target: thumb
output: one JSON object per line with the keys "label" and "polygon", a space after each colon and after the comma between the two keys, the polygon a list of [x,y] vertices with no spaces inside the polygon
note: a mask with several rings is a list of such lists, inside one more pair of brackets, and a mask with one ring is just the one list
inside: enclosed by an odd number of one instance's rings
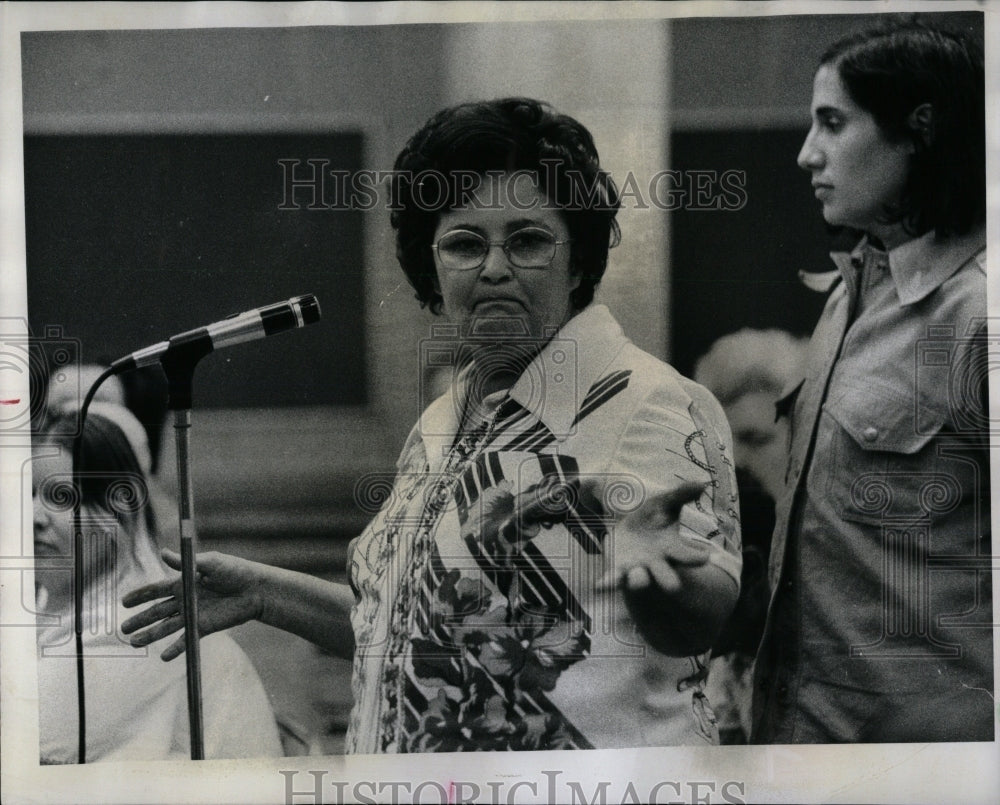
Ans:
{"label": "thumb", "polygon": [[680,516],[681,509],[687,504],[698,500],[706,488],[706,484],[702,483],[686,481],[674,489],[655,495],[643,503],[637,513],[639,522],[643,522],[647,527],[662,528],[669,526],[677,522]]}
{"label": "thumb", "polygon": [[676,520],[679,516],[681,508],[687,503],[697,501],[705,490],[707,484],[696,482],[685,482],[678,487],[655,498],[653,502],[662,514],[666,516],[672,521]]}
{"label": "thumb", "polygon": [[[559,510],[558,501],[551,500],[533,492],[518,496],[516,518],[523,527],[551,520],[559,519]],[[561,513],[565,516],[565,510]]]}
{"label": "thumb", "polygon": [[169,567],[175,570],[181,570],[182,564],[181,555],[178,553],[169,549],[163,549],[161,552],[161,556],[165,564]]}

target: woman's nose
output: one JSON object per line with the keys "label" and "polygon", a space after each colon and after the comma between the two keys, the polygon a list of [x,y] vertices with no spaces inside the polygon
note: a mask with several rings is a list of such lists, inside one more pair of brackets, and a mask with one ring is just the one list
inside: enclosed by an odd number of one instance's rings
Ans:
{"label": "woman's nose", "polygon": [[498,282],[513,277],[513,268],[502,245],[495,243],[488,245],[488,250],[480,270],[480,278],[493,282]]}
{"label": "woman's nose", "polygon": [[805,170],[813,170],[822,166],[822,154],[815,142],[814,129],[811,129],[804,142],[797,157],[797,163],[799,167]]}
{"label": "woman's nose", "polygon": [[49,523],[50,515],[39,495],[35,494],[32,499],[33,505],[33,524],[36,529],[45,527]]}

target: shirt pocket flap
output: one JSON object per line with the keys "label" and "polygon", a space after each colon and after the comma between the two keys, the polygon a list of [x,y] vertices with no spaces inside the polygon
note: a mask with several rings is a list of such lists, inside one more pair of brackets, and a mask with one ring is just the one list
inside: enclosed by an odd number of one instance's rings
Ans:
{"label": "shirt pocket flap", "polygon": [[919,397],[906,396],[872,383],[865,387],[849,386],[837,397],[827,401],[824,407],[829,414],[862,450],[891,452],[906,455],[916,454],[936,436],[943,426],[945,418],[941,412]]}

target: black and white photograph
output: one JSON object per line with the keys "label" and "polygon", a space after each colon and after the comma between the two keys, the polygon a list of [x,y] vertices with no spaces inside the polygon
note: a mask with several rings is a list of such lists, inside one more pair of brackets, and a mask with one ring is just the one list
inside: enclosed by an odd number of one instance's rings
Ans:
{"label": "black and white photograph", "polygon": [[996,802],[1000,791],[991,482],[1000,434],[1000,317],[997,294],[999,4],[991,2],[683,2],[671,3],[5,3],[0,6],[0,632],[2,801],[13,803],[519,803]]}

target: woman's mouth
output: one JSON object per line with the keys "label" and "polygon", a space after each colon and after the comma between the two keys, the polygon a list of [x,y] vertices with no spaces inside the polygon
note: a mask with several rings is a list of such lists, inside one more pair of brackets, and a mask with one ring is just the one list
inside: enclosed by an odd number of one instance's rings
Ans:
{"label": "woman's mouth", "polygon": [[500,309],[520,312],[524,310],[524,305],[517,299],[510,297],[490,297],[475,301],[474,310],[479,311],[486,309]]}
{"label": "woman's mouth", "polygon": [[53,543],[36,539],[34,542],[34,553],[35,557],[63,557],[66,555],[61,548]]}
{"label": "woman's mouth", "polygon": [[813,183],[814,194],[817,199],[822,200],[828,196],[833,191],[833,186],[828,184],[820,183]]}

